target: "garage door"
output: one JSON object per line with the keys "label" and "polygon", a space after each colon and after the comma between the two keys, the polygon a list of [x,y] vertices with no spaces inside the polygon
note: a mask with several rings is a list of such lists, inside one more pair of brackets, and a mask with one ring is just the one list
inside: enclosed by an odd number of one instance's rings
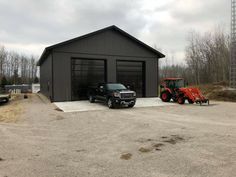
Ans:
{"label": "garage door", "polygon": [[105,62],[104,60],[84,59],[72,59],[71,66],[72,64],[72,99],[73,101],[87,99],[87,95],[88,87],[91,86],[95,85],[98,83],[102,83],[106,81],[106,69]]}
{"label": "garage door", "polygon": [[130,87],[132,90],[136,91],[137,95],[137,97],[144,97],[145,95],[145,88],[144,79],[145,77],[144,72],[145,74],[144,69],[145,63],[143,62],[122,61],[121,61],[117,61],[117,82],[118,82]]}

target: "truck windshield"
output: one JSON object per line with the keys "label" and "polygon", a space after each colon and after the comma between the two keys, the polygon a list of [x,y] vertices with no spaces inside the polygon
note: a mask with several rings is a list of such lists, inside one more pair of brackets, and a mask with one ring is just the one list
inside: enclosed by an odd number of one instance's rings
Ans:
{"label": "truck windshield", "polygon": [[120,84],[107,84],[107,89],[110,90],[122,90],[127,89],[124,85]]}

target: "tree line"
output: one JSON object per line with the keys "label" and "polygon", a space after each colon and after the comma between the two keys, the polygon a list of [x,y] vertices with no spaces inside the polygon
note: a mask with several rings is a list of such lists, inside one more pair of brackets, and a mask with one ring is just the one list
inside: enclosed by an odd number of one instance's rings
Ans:
{"label": "tree line", "polygon": [[20,84],[30,84],[36,82],[38,82],[37,73],[37,58],[33,56],[29,56],[17,53],[18,52],[12,51],[8,51],[4,46],[0,46],[0,83],[1,87],[8,84],[10,85],[15,84],[15,85]]}
{"label": "tree line", "polygon": [[192,32],[188,35],[187,44],[185,52],[185,64],[173,64],[169,65],[168,62],[160,67],[160,78],[171,77],[182,77],[186,79],[190,84],[196,84],[194,85],[213,83],[222,81],[227,82],[229,81],[230,51],[230,34],[225,33],[222,29],[218,28],[211,32],[206,32],[205,34],[201,34],[197,32]]}

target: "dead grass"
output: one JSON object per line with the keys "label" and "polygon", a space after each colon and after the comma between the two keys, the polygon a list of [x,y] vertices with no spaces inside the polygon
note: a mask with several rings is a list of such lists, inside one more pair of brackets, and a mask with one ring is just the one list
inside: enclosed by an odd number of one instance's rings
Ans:
{"label": "dead grass", "polygon": [[218,82],[220,83],[208,84],[197,86],[207,98],[211,100],[222,101],[227,101],[236,102],[236,90],[232,89],[229,88],[227,83],[223,82]]}
{"label": "dead grass", "polygon": [[12,95],[12,97],[8,103],[6,104],[1,104],[0,107],[0,122],[9,123],[13,123],[17,122],[17,121],[22,113],[23,113],[23,106],[21,102],[22,99],[23,101],[23,95],[19,94],[15,95]]}

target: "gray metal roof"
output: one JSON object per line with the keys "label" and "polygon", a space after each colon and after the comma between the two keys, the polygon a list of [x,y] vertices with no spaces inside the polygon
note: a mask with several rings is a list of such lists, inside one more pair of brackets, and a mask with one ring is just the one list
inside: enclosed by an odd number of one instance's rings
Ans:
{"label": "gray metal roof", "polygon": [[45,48],[37,64],[39,66],[43,63],[46,58],[50,53],[52,49],[77,41],[83,39],[97,34],[108,30],[115,30],[119,32],[123,35],[129,38],[129,39],[134,41],[138,44],[145,48],[154,53],[159,57],[157,58],[163,58],[166,56],[155,49],[149,46],[136,38],[132,36],[126,32],[117,27],[118,26],[113,25],[108,27],[107,27],[91,33],[75,38],[59,43]]}

